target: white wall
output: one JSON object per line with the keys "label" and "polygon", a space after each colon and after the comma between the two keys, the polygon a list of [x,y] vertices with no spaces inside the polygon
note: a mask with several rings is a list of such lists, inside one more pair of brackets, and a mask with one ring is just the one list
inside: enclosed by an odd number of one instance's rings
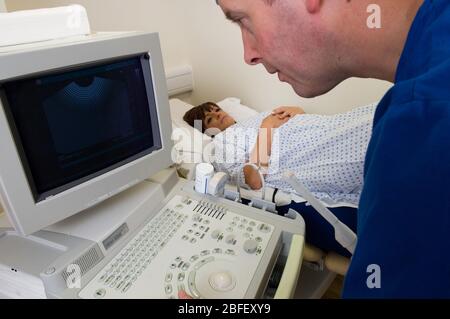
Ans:
{"label": "white wall", "polygon": [[0,12],[6,12],[6,7],[5,2],[4,0],[0,0]]}
{"label": "white wall", "polygon": [[241,98],[243,103],[261,110],[266,110],[281,105],[302,105],[308,112],[321,113],[334,113],[347,110],[355,106],[367,104],[380,99],[390,85],[386,82],[371,80],[352,79],[343,83],[327,95],[310,100],[299,98],[287,84],[280,83],[277,78],[266,73],[262,66],[254,67],[247,66],[244,62],[240,32],[237,27],[225,20],[222,13],[213,0],[86,0],[6,0],[9,11],[20,9],[55,6],[76,3],[82,4],[87,8],[93,30],[144,30],[160,32],[166,69],[189,63],[193,66],[195,82],[195,91],[189,98],[194,105],[209,100],[216,101],[228,96],[236,96]]}
{"label": "white wall", "polygon": [[92,31],[121,31],[136,30],[160,32],[162,50],[166,69],[167,69],[188,63],[187,42],[187,28],[181,28],[175,23],[170,22],[184,20],[184,12],[178,9],[186,0],[80,0],[6,0],[7,7],[9,11],[59,6],[77,3],[83,5],[87,10],[91,25]]}

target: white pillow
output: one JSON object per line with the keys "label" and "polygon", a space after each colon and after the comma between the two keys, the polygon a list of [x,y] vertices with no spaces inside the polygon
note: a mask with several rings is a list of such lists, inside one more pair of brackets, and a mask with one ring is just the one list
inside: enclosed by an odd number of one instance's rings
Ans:
{"label": "white pillow", "polygon": [[195,107],[178,99],[172,99],[168,102],[170,102],[170,110],[173,127],[176,127],[181,128],[179,127],[193,128],[183,120],[183,116],[184,116],[186,112]]}
{"label": "white pillow", "polygon": [[[170,99],[170,110],[172,121],[172,126],[173,130],[172,135],[172,139],[175,145],[172,153],[172,157],[175,162],[179,164],[184,163],[199,163],[203,161],[203,155],[211,152],[211,149],[204,153],[206,147],[211,146],[212,148],[212,138],[196,129],[191,126],[182,119],[185,113],[194,107],[187,103],[178,99]],[[217,103],[220,107],[238,122],[245,120],[258,114],[258,112],[246,106],[240,104],[240,100],[236,98],[227,98]]]}
{"label": "white pillow", "polygon": [[[258,112],[248,106],[242,105],[240,99],[231,97],[216,103],[218,105],[226,112],[238,122],[240,122],[259,114]],[[177,127],[180,127],[193,128],[182,119],[185,113],[194,107],[187,103],[178,99],[170,99],[170,108],[171,116],[173,124]]]}
{"label": "white pillow", "polygon": [[[172,138],[175,142],[175,149],[182,150],[192,152],[200,152],[201,154],[204,145],[209,143],[213,139],[205,134],[203,134],[198,130],[192,127],[187,123],[183,119],[184,114],[188,111],[193,108],[193,106],[178,99],[170,99],[170,108],[172,123],[173,132],[172,133]],[[203,143],[194,143],[194,139],[201,139]],[[183,143],[176,143],[176,140],[180,140],[182,137]]]}
{"label": "white pillow", "polygon": [[241,122],[259,114],[257,111],[247,106],[241,104],[240,99],[232,97],[223,100],[217,103],[224,111],[234,118],[236,122]]}

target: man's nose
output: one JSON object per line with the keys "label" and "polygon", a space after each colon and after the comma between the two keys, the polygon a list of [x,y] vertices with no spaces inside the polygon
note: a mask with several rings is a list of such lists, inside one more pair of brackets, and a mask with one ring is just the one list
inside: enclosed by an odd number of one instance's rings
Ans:
{"label": "man's nose", "polygon": [[243,33],[244,53],[244,59],[247,64],[252,65],[256,65],[262,62],[262,59],[258,51],[254,42],[248,36]]}

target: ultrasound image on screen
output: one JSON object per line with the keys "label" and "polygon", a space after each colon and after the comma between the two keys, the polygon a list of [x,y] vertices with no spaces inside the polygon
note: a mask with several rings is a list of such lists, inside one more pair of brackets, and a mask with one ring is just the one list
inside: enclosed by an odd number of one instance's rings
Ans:
{"label": "ultrasound image on screen", "polygon": [[104,78],[95,77],[85,84],[73,82],[43,102],[44,107],[55,149],[58,154],[70,154],[102,143],[102,141],[127,137],[133,135],[133,124],[128,105],[129,98],[125,84]]}
{"label": "ultrasound image on screen", "polygon": [[[156,105],[152,83],[145,83],[143,57],[137,57],[126,60],[77,69],[36,78],[17,81],[5,84],[7,103],[17,130],[15,138],[24,165],[27,169],[28,180],[38,201],[55,194],[161,148],[161,143],[157,118]],[[147,61],[146,67],[151,68]]]}

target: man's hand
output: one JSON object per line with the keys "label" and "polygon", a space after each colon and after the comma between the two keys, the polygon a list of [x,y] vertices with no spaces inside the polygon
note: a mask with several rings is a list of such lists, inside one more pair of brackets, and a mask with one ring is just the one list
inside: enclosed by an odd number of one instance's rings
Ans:
{"label": "man's hand", "polygon": [[293,118],[294,116],[298,115],[305,114],[305,112],[302,108],[298,107],[291,107],[283,106],[285,107],[280,107],[276,109],[272,112],[273,115],[278,117],[280,120]]}
{"label": "man's hand", "polygon": [[178,293],[178,298],[181,299],[193,299],[192,297],[183,290],[179,290]]}

